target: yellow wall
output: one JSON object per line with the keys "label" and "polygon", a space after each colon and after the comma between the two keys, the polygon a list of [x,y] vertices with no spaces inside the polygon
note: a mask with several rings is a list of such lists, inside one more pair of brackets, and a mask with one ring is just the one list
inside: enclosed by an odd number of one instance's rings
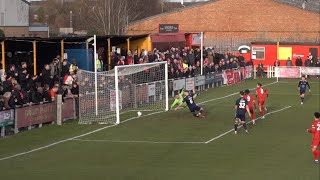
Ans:
{"label": "yellow wall", "polygon": [[[130,48],[132,51],[136,51],[134,50],[138,49],[138,54],[140,54],[142,50],[143,49],[149,51],[153,50],[152,49],[151,41],[150,36],[147,37],[135,40],[130,40]],[[122,44],[118,47],[122,47],[126,49],[127,49],[127,43],[123,43],[125,44]]]}

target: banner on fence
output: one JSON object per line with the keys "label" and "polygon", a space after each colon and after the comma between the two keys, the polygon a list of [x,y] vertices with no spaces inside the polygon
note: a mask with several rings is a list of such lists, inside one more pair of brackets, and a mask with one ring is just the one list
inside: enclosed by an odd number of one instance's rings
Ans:
{"label": "banner on fence", "polygon": [[191,77],[193,78],[186,78],[185,85],[186,83],[186,90],[190,91],[193,90],[194,90],[195,86],[195,78]]}
{"label": "banner on fence", "polygon": [[215,81],[215,75],[213,74],[209,74],[205,76],[205,84],[213,84]]}
{"label": "banner on fence", "polygon": [[[110,90],[110,110],[112,111],[116,111],[116,91],[114,90]],[[121,111],[122,108],[122,92],[123,91],[119,90],[119,107]]]}
{"label": "banner on fence", "polygon": [[241,82],[240,72],[241,74],[240,70],[233,70],[233,80],[234,84],[237,84]]}
{"label": "banner on fence", "polygon": [[320,75],[320,67],[301,67],[301,73],[304,75]]}
{"label": "banner on fence", "polygon": [[14,123],[14,110],[9,110],[7,111],[1,111],[0,114],[0,127],[4,127],[6,126],[13,125]]}
{"label": "banner on fence", "polygon": [[154,83],[150,84],[148,86],[148,96],[155,96],[156,94],[156,90],[155,89],[156,87]]}
{"label": "banner on fence", "polygon": [[200,86],[205,85],[206,81],[206,77],[204,76],[199,76],[195,77],[195,86]]}
{"label": "banner on fence", "polygon": [[[16,109],[15,112],[16,128],[21,128],[30,126],[44,123],[48,123],[56,121],[57,117],[57,104],[55,103],[49,103],[45,104],[37,105],[33,106],[29,106],[21,108]],[[76,110],[74,104],[74,99],[72,98],[68,98],[70,99],[65,99],[65,100],[62,106],[62,119],[65,120],[75,118],[75,112]]]}
{"label": "banner on fence", "polygon": [[245,69],[245,76],[244,76],[246,79],[253,78],[253,66],[246,66]]}
{"label": "banner on fence", "polygon": [[67,98],[62,105],[62,117],[64,121],[67,120],[74,119],[76,118],[76,114],[75,99],[71,98]]}
{"label": "banner on fence", "polygon": [[185,88],[185,83],[186,85],[185,80],[186,79],[177,79],[179,80],[174,80],[173,83],[173,90],[175,91],[180,90],[184,88]]}
{"label": "banner on fence", "polygon": [[300,78],[301,73],[300,68],[301,67],[275,67],[275,76],[281,78]]}
{"label": "banner on fence", "polygon": [[16,109],[16,127],[19,128],[26,127],[38,124],[47,123],[55,121],[57,116],[56,115],[56,104],[54,103],[47,103],[49,104],[45,104],[32,106],[21,108]]}
{"label": "banner on fence", "polygon": [[223,74],[221,73],[215,73],[214,76],[214,81],[215,83],[222,82],[223,82],[224,78],[223,80]]}
{"label": "banner on fence", "polygon": [[233,70],[226,70],[224,71],[225,75],[224,75],[226,79],[226,84],[229,85],[233,85],[235,83],[234,80],[234,74]]}

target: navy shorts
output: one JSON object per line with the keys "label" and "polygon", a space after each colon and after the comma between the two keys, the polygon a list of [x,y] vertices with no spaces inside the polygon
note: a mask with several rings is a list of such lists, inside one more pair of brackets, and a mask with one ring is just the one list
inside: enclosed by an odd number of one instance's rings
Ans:
{"label": "navy shorts", "polygon": [[190,109],[190,113],[191,111],[192,113],[198,111],[202,110],[201,109],[201,107],[194,105],[196,106],[193,106],[188,109]]}
{"label": "navy shorts", "polygon": [[245,115],[246,114],[236,114],[236,117],[234,118],[239,119],[242,121],[245,121],[246,120]]}
{"label": "navy shorts", "polygon": [[300,89],[300,95],[305,94],[306,90],[304,89]]}

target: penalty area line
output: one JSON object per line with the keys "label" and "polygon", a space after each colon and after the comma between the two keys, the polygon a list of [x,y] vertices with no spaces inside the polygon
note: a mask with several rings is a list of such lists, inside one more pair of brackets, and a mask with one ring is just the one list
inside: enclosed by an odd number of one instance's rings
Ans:
{"label": "penalty area line", "polygon": [[[231,130],[227,131],[226,132],[219,135],[205,142],[205,144],[207,144],[216,140],[234,131],[234,129],[229,129]],[[265,114],[265,116],[266,116],[276,113],[283,111],[292,107],[293,106],[287,106],[281,109],[270,112]],[[260,117],[255,119],[254,120],[256,121],[262,118]],[[252,123],[252,120],[250,120],[250,121],[245,124],[248,124]],[[239,126],[240,129],[243,126]]]}
{"label": "penalty area line", "polygon": [[[1,161],[17,157],[26,155],[35,152],[49,148],[53,146],[80,138],[86,136],[90,135],[94,133],[99,132],[106,129],[117,126],[118,125],[109,125],[84,134],[66,139],[49,144],[44,146],[27,151],[19,153],[9,156],[0,158],[0,162]],[[167,111],[158,111],[160,112],[156,112],[145,115],[138,117],[133,117],[120,122],[120,124],[136,119],[153,115],[165,112]],[[234,93],[221,97],[205,101],[197,104],[203,104],[214,101],[227,98],[239,94],[237,93]],[[277,82],[273,82],[265,85],[263,86],[268,86],[274,84],[278,83]],[[253,87],[251,90],[254,89]]]}

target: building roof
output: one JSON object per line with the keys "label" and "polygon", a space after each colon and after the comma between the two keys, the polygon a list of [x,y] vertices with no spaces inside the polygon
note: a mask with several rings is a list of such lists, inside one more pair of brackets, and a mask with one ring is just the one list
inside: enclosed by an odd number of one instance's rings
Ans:
{"label": "building roof", "polygon": [[131,25],[148,20],[163,16],[174,13],[179,12],[184,10],[193,8],[201,6],[212,3],[220,0],[211,0],[209,1],[200,2],[196,3],[193,3],[187,6],[174,9],[174,10],[159,14],[145,18],[129,23],[129,25]]}
{"label": "building roof", "polygon": [[[64,40],[66,42],[84,42],[88,39],[94,37],[92,36],[83,36],[79,37],[55,37],[49,38],[31,37],[6,37],[1,40],[14,41],[32,41],[45,42],[43,41],[50,42],[59,42],[62,40]],[[111,35],[101,36],[97,36],[97,41],[107,41],[107,39],[116,39],[120,41],[126,41],[129,37],[131,40],[135,40],[143,38],[150,36],[145,34],[143,35],[136,35],[132,36],[126,35],[122,36],[118,35]]]}
{"label": "building roof", "polygon": [[[129,23],[129,25],[131,25],[136,24],[141,22],[159,17],[168,15],[169,14],[176,13],[185,10],[195,8],[201,6],[202,6],[219,1],[221,0],[210,0],[208,1],[195,3],[191,3],[191,4],[187,6],[174,9],[174,10],[159,14],[142,19]],[[307,0],[313,3],[311,5],[308,3],[305,10],[311,11],[320,14],[320,3],[315,0]],[[302,6],[298,6],[298,4],[294,3],[290,3],[293,1],[291,0],[272,0],[275,1],[275,2],[285,4],[289,6],[293,6],[297,8]],[[301,9],[303,8],[298,8]]]}

